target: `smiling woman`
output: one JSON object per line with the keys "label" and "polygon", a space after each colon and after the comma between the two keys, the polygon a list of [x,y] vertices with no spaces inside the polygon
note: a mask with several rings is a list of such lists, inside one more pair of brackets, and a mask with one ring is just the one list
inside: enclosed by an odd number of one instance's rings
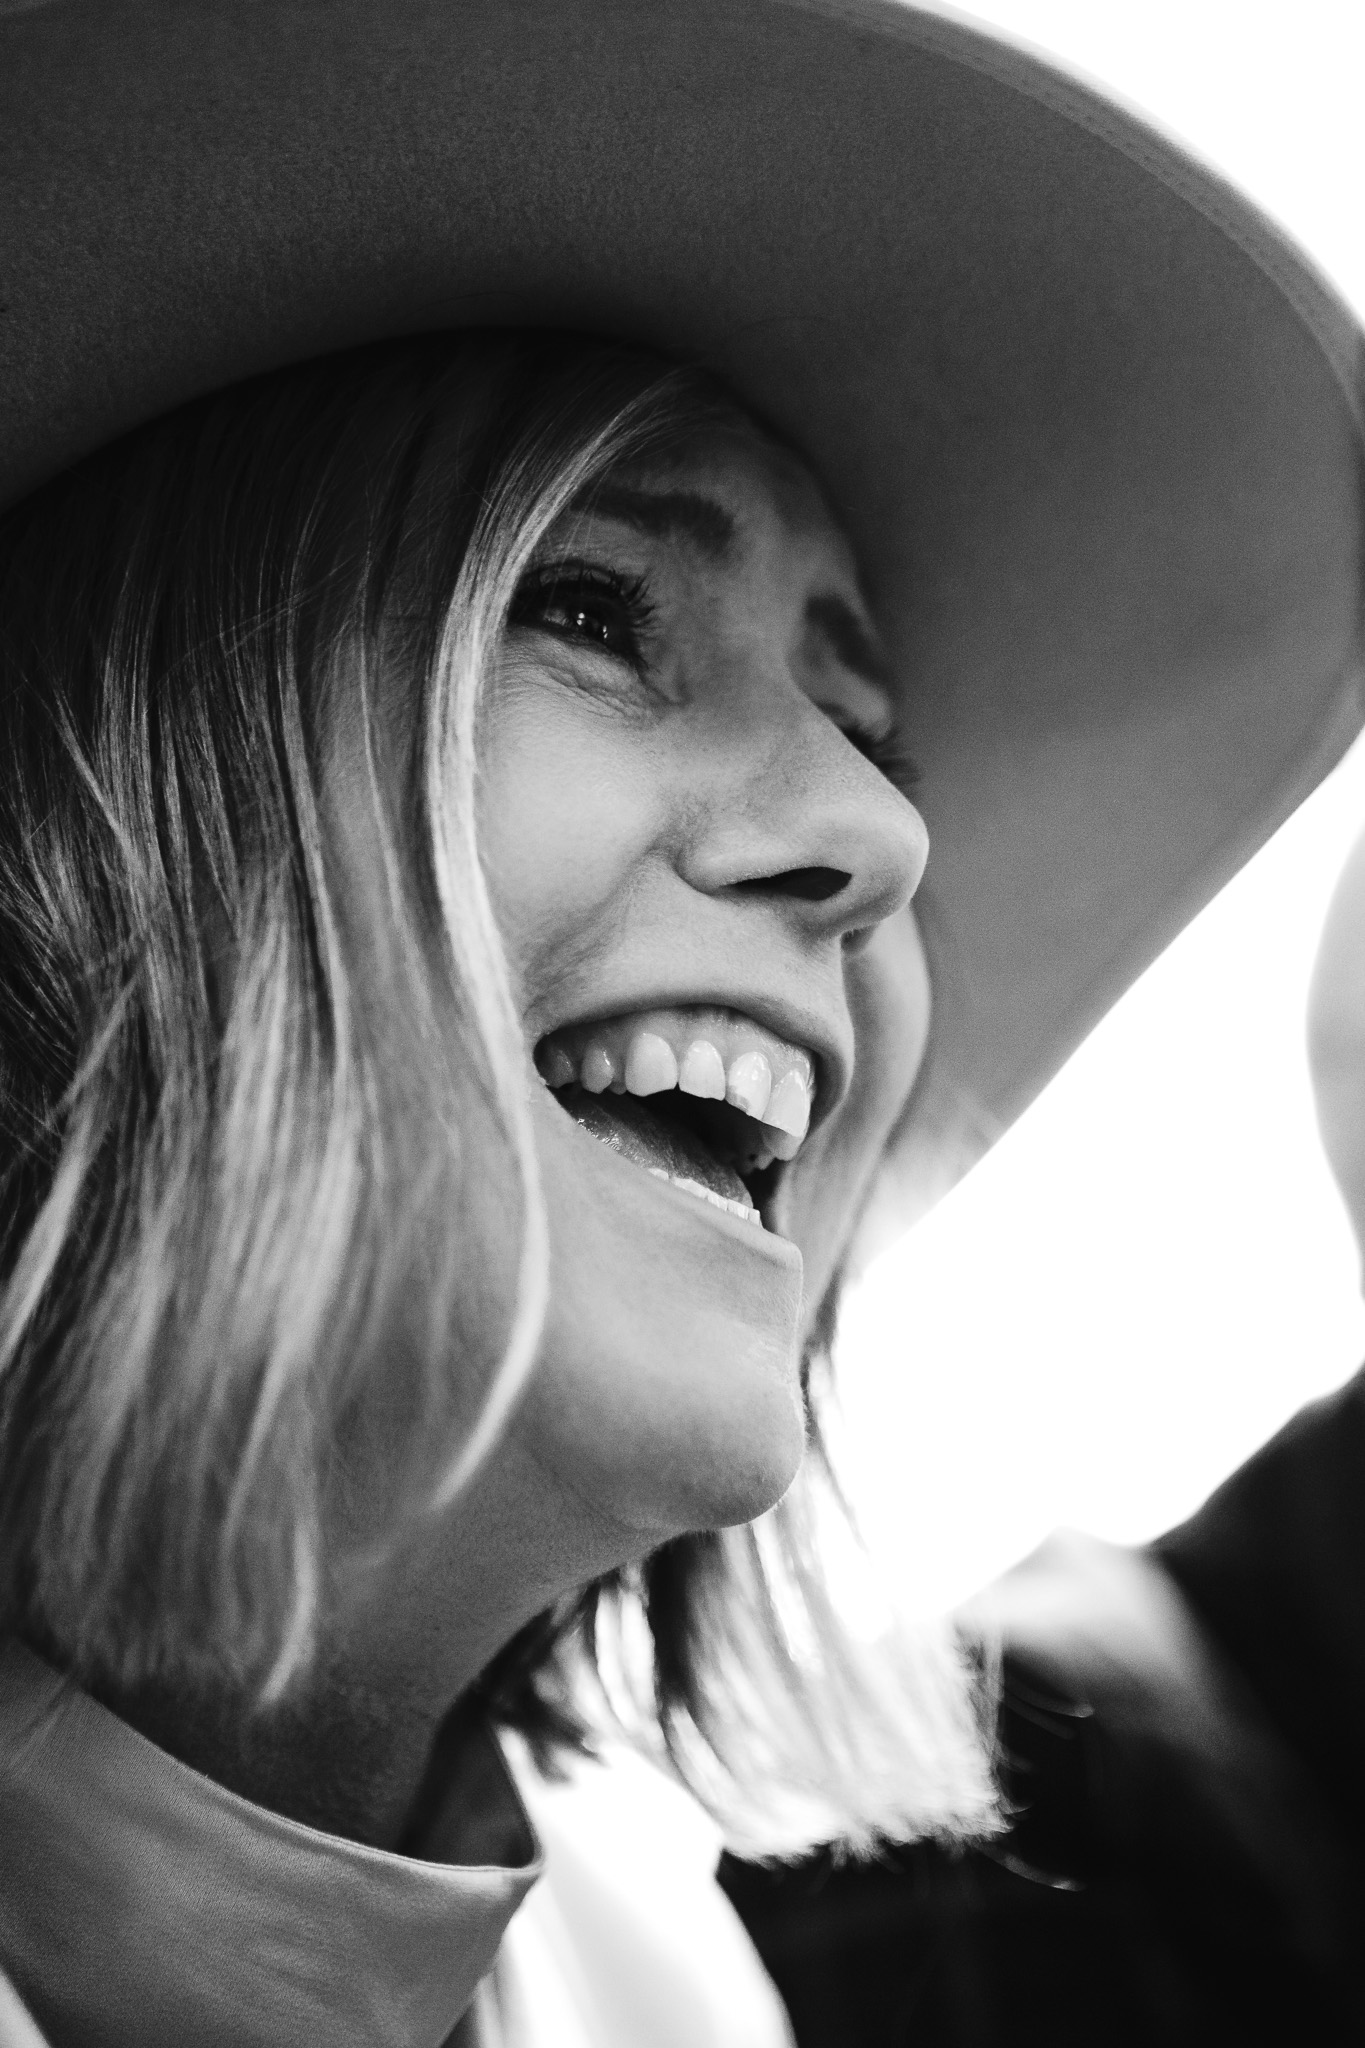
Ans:
{"label": "smiling woman", "polygon": [[655,1676],[635,1665],[633,1717],[752,1846],[992,1824],[992,1793],[968,1675],[945,1645],[901,1680],[842,1635],[818,1580],[801,1488],[762,1539],[740,1530],[788,1491],[816,1423],[809,1377],[848,1226],[905,1102],[928,1032],[928,981],[908,908],[927,852],[921,817],[872,759],[893,725],[851,554],[803,465],[707,377],[643,353],[563,337],[494,336],[394,345],[284,372],[200,402],[115,444],[29,500],[1,530],[6,749],[4,1055],[12,1142],[0,1478],[5,1623],[162,1748],[265,1807],[372,1844],[403,1841],[451,1703],[476,1701],[541,1742],[582,1740],[585,1705],[571,1678],[623,1602],[648,1617]]}
{"label": "smiling woman", "polygon": [[[848,1262],[969,1166],[1124,984],[1340,752],[1359,719],[1358,337],[1339,309],[1249,210],[1110,107],[966,27],[884,0],[441,1],[54,0],[0,22],[0,974],[0,1959],[53,2044],[503,2044],[756,2048],[785,2022],[700,1862],[685,1896],[710,1902],[666,1972],[651,1963],[670,1858],[638,1887],[628,1852],[598,1929],[571,1826],[541,1856],[491,1731],[550,1768],[622,1726],[751,1850],[997,1827],[983,1676],[952,1637],[869,1646],[843,1625],[820,1565],[839,1504],[820,1441],[830,1329]],[[748,1959],[745,2001],[710,1983],[717,1942]]]}

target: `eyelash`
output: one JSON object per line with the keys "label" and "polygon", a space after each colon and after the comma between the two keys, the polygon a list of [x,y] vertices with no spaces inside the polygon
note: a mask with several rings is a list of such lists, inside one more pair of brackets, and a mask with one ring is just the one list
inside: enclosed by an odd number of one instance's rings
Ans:
{"label": "eyelash", "polygon": [[[549,565],[528,572],[517,589],[509,616],[509,625],[549,632],[567,640],[586,641],[605,653],[641,669],[645,646],[656,614],[644,577],[626,577],[615,571],[587,564],[566,563]],[[622,644],[613,646],[607,637],[590,631],[596,610],[596,624],[620,631]],[[552,623],[543,615],[554,599],[568,616],[565,622]],[[615,608],[616,619],[600,615]]]}
{"label": "eyelash", "polygon": [[880,734],[844,727],[844,736],[883,776],[905,795],[909,796],[923,781],[923,772],[916,758],[908,752],[896,727]]}

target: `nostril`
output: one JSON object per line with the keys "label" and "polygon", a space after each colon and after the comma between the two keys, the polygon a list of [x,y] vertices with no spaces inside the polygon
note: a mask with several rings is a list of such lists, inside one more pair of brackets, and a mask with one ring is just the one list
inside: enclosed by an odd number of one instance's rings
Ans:
{"label": "nostril", "polygon": [[805,867],[782,871],[771,875],[749,878],[732,885],[737,893],[781,896],[805,901],[824,902],[839,894],[852,880],[851,873],[830,867]]}

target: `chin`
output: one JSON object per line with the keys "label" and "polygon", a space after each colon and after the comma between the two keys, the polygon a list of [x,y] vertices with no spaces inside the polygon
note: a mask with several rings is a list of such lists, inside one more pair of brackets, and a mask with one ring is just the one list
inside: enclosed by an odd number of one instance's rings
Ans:
{"label": "chin", "polygon": [[743,1523],[771,1508],[791,1484],[805,1453],[805,1420],[800,1385],[803,1268],[797,1247],[749,1222],[739,1221],[644,1173],[585,1135],[550,1104],[539,1136],[551,1235],[551,1296],[541,1360],[518,1425],[539,1463],[618,1531],[647,1547],[676,1534]]}
{"label": "chin", "polygon": [[794,1357],[790,1380],[776,1398],[764,1399],[756,1386],[747,1400],[733,1400],[722,1413],[713,1407],[697,1417],[690,1432],[679,1431],[672,1444],[660,1444],[654,1463],[652,1496],[665,1509],[670,1533],[730,1527],[751,1521],[774,1507],[790,1487],[802,1464],[806,1448],[805,1417],[799,1394],[799,1366]]}

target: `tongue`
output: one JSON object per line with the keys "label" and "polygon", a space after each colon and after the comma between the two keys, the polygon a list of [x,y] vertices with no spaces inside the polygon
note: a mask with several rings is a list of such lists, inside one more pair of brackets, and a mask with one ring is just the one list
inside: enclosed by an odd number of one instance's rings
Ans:
{"label": "tongue", "polygon": [[655,1114],[644,1100],[628,1095],[596,1096],[574,1088],[557,1098],[587,1132],[629,1161],[647,1169],[659,1169],[672,1176],[693,1179],[717,1195],[750,1205],[750,1198],[742,1180],[733,1169],[720,1163],[696,1134]]}

